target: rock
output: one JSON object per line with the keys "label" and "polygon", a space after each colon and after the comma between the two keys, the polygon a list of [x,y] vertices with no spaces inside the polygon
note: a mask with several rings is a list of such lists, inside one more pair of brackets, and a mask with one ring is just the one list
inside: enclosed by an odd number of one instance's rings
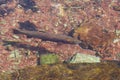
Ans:
{"label": "rock", "polygon": [[17,50],[15,50],[11,51],[11,54],[9,56],[9,58],[17,59],[21,59],[22,55],[19,54],[21,53]]}
{"label": "rock", "polygon": [[58,63],[59,60],[57,55],[53,54],[44,54],[40,56],[40,64],[53,64]]}
{"label": "rock", "polygon": [[54,10],[58,12],[57,15],[62,17],[65,16],[64,6],[61,4],[52,4],[52,7],[56,9]]}
{"label": "rock", "polygon": [[118,11],[120,11],[120,6],[113,6],[113,10]]}
{"label": "rock", "polygon": [[19,1],[19,5],[23,7],[25,11],[26,10],[29,10],[30,9],[34,12],[38,11],[38,7],[37,9],[36,4],[34,0],[17,0]]}
{"label": "rock", "polygon": [[120,34],[120,30],[116,30],[115,33],[118,37]]}
{"label": "rock", "polygon": [[98,49],[101,50],[99,49],[103,49],[109,46],[110,46],[110,45],[113,41],[115,37],[115,33],[113,32],[111,32],[107,30],[102,28],[102,26],[97,24],[98,23],[93,23],[94,19],[93,21],[85,23],[78,27],[79,28],[74,29],[73,37],[82,41],[83,42],[79,45],[83,48],[85,48],[89,49],[87,48],[98,51]]}
{"label": "rock", "polygon": [[117,39],[117,38],[113,40],[113,44],[114,43],[120,42],[120,39]]}
{"label": "rock", "polygon": [[89,55],[88,54],[76,53],[76,54],[71,57],[71,58],[66,61],[69,63],[99,63],[100,62],[100,58],[95,56]]}
{"label": "rock", "polygon": [[113,41],[113,43],[115,43],[120,42],[120,30],[117,30],[115,31],[116,37]]}
{"label": "rock", "polygon": [[12,36],[14,37],[12,38],[19,39],[19,36],[15,35]]}

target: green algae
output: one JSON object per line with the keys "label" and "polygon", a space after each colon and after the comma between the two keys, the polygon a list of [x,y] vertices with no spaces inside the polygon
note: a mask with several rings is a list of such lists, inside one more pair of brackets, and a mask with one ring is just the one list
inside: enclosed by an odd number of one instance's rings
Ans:
{"label": "green algae", "polygon": [[44,54],[40,56],[40,64],[54,64],[59,62],[58,56],[55,54]]}
{"label": "green algae", "polygon": [[[100,63],[88,63],[72,64],[57,64],[47,65],[43,65],[31,67],[27,67],[23,69],[18,70],[13,73],[11,73],[8,77],[5,75],[7,77],[4,77],[0,78],[0,79],[5,80],[120,80],[120,70],[119,61],[118,63],[114,62],[104,62]],[[8,78],[9,79],[4,79],[4,78]]]}

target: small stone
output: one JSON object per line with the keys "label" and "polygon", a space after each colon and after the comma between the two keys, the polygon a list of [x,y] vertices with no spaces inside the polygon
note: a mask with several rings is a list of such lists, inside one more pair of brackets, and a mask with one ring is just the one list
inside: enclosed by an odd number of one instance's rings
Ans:
{"label": "small stone", "polygon": [[53,30],[56,35],[57,33],[59,32],[55,29]]}
{"label": "small stone", "polygon": [[19,36],[15,35],[12,36],[14,37],[12,38],[19,39]]}
{"label": "small stone", "polygon": [[120,34],[120,30],[116,30],[115,32],[118,37]]}
{"label": "small stone", "polygon": [[120,30],[116,30],[115,33],[117,37],[117,39],[116,37],[113,41],[113,43],[116,43],[120,41]]}
{"label": "small stone", "polygon": [[120,39],[114,39],[113,42],[114,43],[120,42]]}
{"label": "small stone", "polygon": [[67,27],[67,24],[64,24],[64,27]]}
{"label": "small stone", "polygon": [[23,56],[19,54],[21,53],[17,50],[14,50],[10,52],[12,53],[8,56],[10,57],[8,58],[19,59]]}
{"label": "small stone", "polygon": [[48,31],[49,30],[49,26],[45,26],[45,31]]}

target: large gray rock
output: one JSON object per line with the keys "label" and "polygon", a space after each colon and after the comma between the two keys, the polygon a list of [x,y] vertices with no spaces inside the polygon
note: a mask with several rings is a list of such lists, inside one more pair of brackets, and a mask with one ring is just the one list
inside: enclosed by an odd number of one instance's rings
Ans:
{"label": "large gray rock", "polygon": [[100,62],[100,58],[92,55],[84,54],[80,53],[76,53],[76,54],[71,57],[71,58],[66,61],[69,63],[99,63]]}

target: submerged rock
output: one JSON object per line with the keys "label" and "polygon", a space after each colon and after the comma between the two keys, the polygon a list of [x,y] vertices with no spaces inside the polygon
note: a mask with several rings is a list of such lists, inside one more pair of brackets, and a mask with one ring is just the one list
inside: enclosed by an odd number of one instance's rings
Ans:
{"label": "submerged rock", "polygon": [[40,58],[40,64],[54,64],[59,62],[58,56],[54,54],[43,54],[45,55],[41,55]]}
{"label": "submerged rock", "polygon": [[36,4],[34,0],[19,0],[19,5],[20,5],[25,9],[23,10],[27,10],[30,9],[34,12],[38,11],[38,8],[36,8]]}
{"label": "submerged rock", "polygon": [[85,23],[83,24],[79,27],[74,30],[73,37],[78,39],[82,41],[83,42],[79,45],[83,48],[85,48],[94,50],[99,51],[99,49],[103,49],[107,47],[109,47],[109,46],[113,41],[115,37],[115,33],[113,32],[111,32],[105,29],[103,29],[103,26],[97,24],[91,21],[92,22]]}
{"label": "submerged rock", "polygon": [[11,54],[9,56],[9,58],[17,59],[21,59],[22,55],[20,54],[19,50],[15,50],[11,51]]}
{"label": "submerged rock", "polygon": [[100,58],[95,56],[89,55],[87,54],[77,53],[72,57],[70,57],[72,58],[66,61],[69,63],[96,63],[100,62]]}

